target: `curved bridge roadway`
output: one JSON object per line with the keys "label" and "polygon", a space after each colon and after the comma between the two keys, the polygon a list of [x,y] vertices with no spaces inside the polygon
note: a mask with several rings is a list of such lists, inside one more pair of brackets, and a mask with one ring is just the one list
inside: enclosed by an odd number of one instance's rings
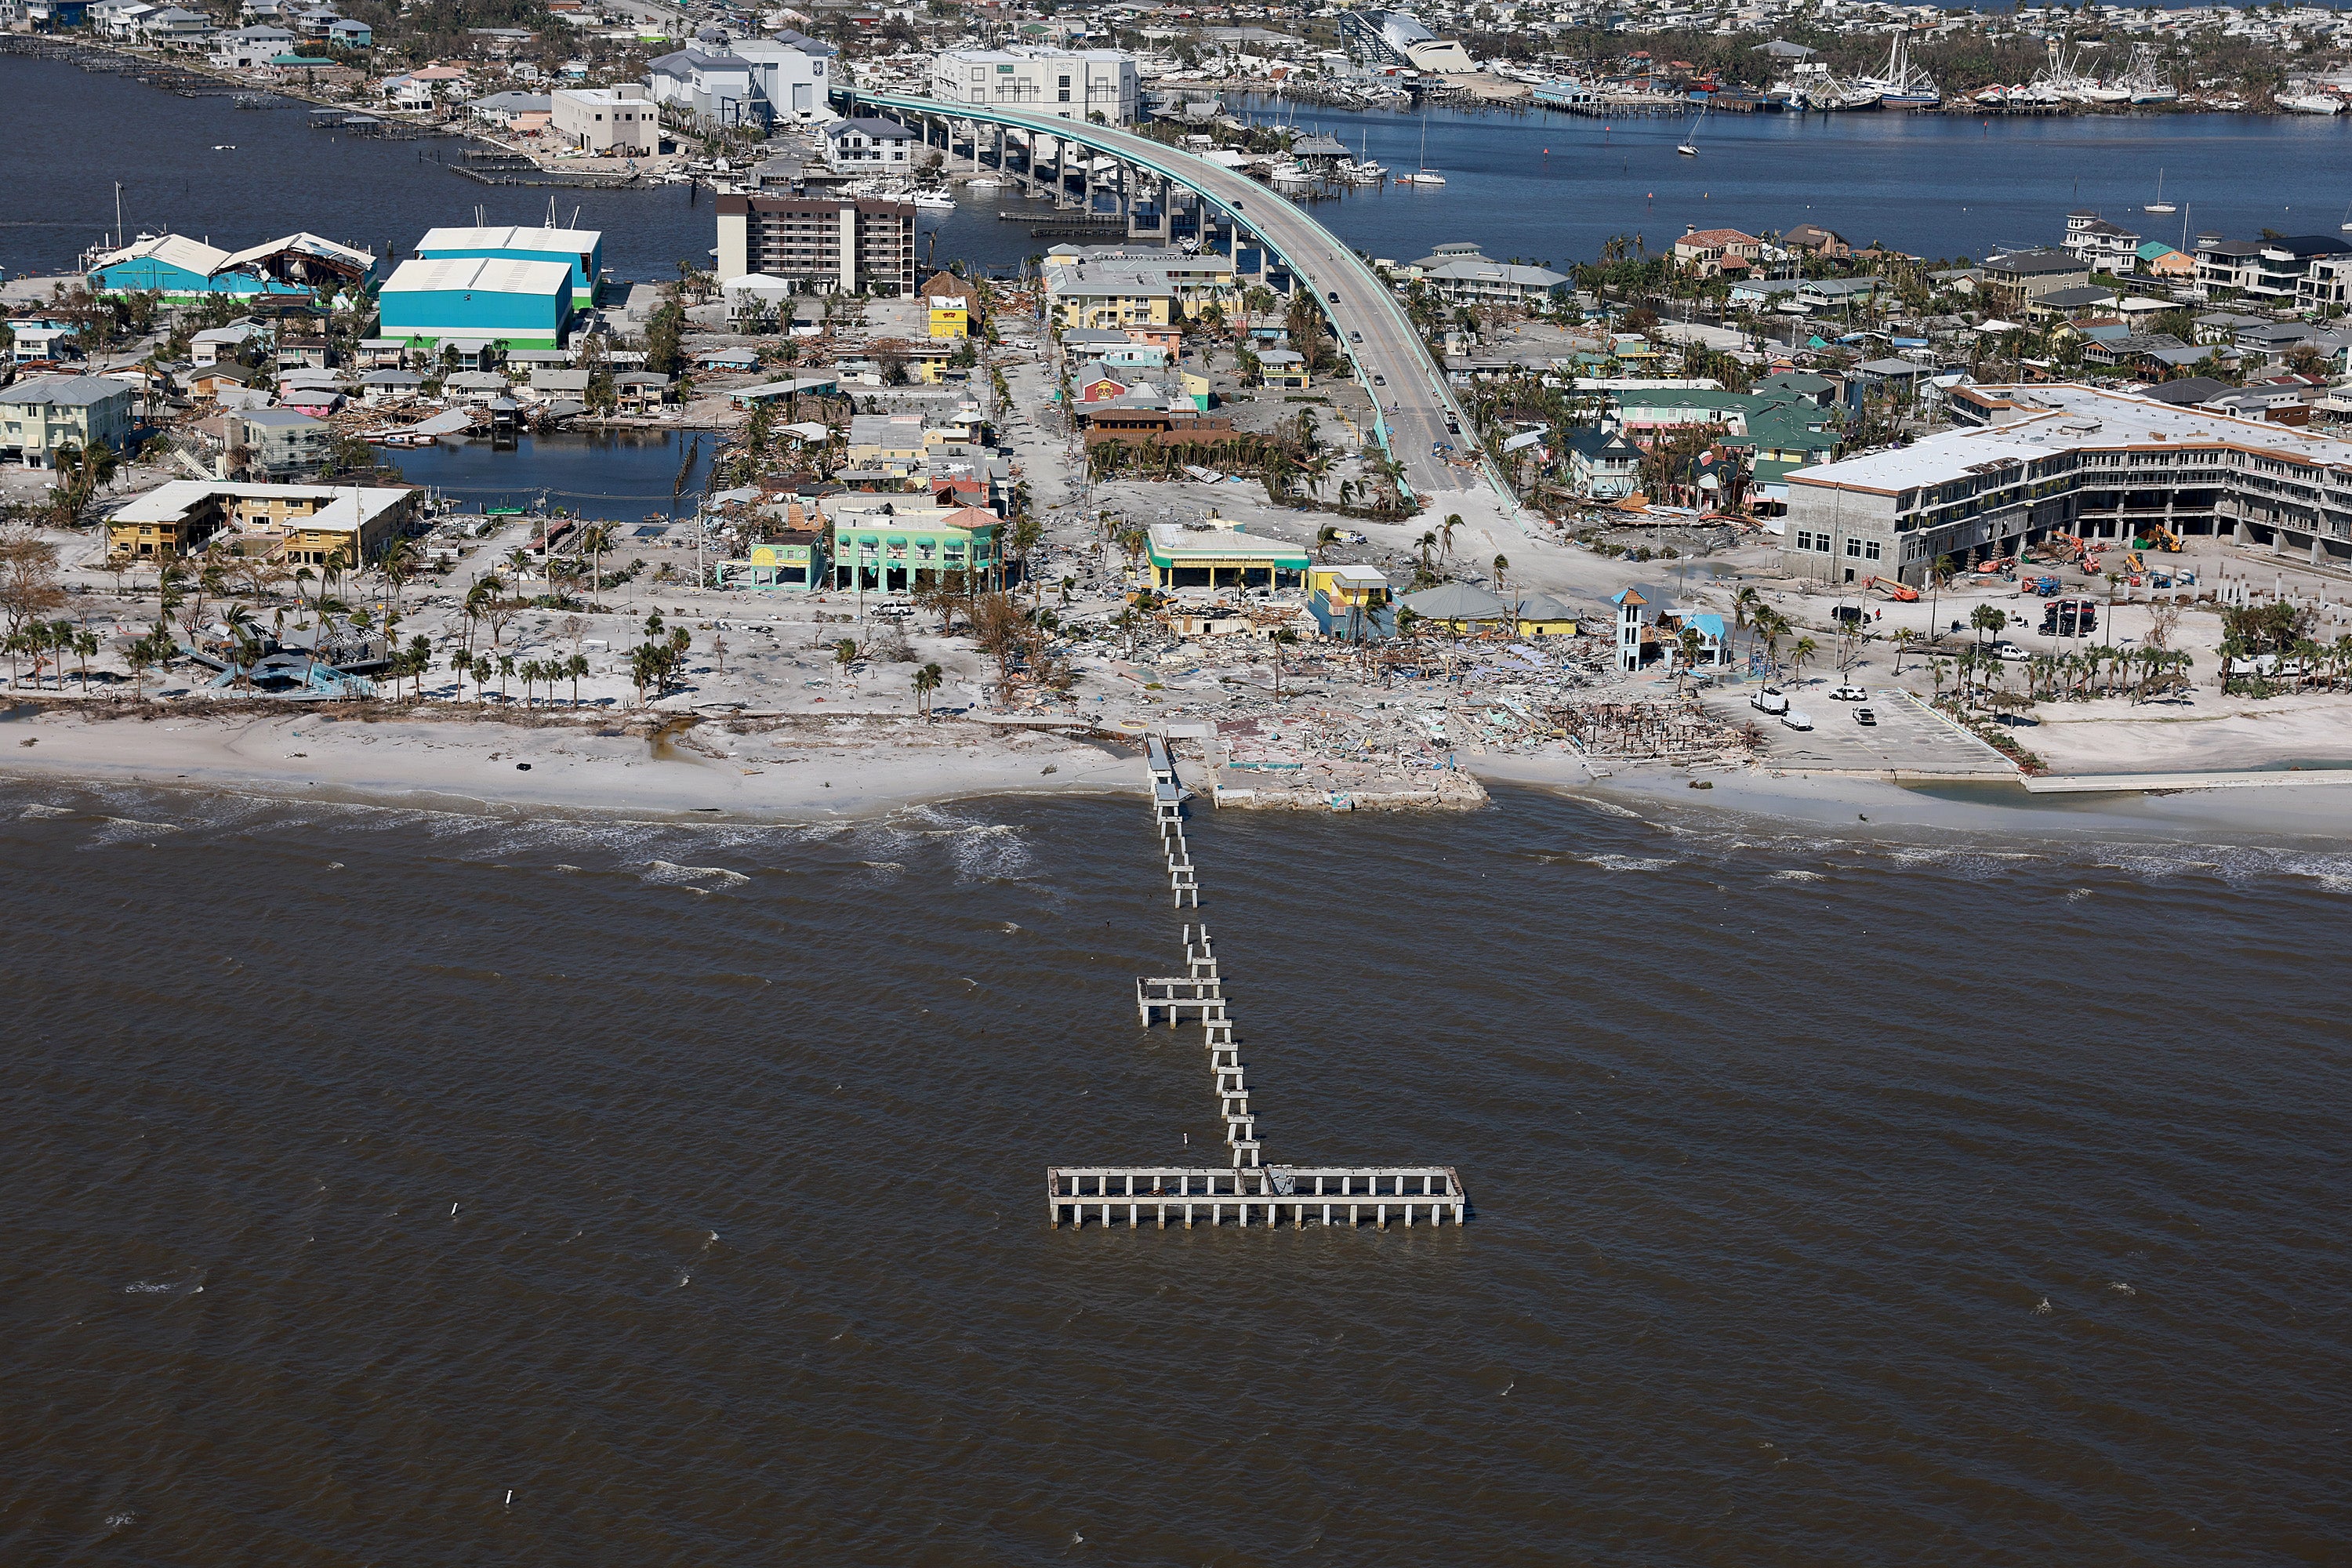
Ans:
{"label": "curved bridge roadway", "polygon": [[[1497,505],[1505,519],[1517,509],[1496,488],[1483,466],[1461,468],[1432,457],[1433,445],[1448,442],[1461,454],[1478,457],[1471,428],[1418,334],[1371,268],[1307,213],[1265,185],[1223,167],[1121,130],[1003,107],[860,90],[849,96],[866,107],[1001,126],[1066,140],[1164,176],[1212,202],[1260,239],[1301,283],[1313,289],[1380,414],[1379,434],[1392,457],[1405,464],[1408,487],[1439,514],[1468,504],[1484,512]],[[1461,426],[1458,437],[1446,428],[1449,414]]]}

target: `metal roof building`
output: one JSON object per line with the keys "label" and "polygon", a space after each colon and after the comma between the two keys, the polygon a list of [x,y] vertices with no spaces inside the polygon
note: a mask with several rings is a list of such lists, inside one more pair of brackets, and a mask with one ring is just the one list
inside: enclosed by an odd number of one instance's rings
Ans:
{"label": "metal roof building", "polygon": [[416,345],[436,346],[446,339],[496,341],[511,347],[552,348],[561,346],[572,313],[573,268],[559,262],[500,258],[451,257],[411,259],[401,264],[381,293],[382,333]]}
{"label": "metal roof building", "polygon": [[597,283],[602,272],[602,231],[564,228],[509,226],[435,227],[417,244],[417,257],[427,259],[467,258],[545,261],[563,265],[571,270],[572,303],[578,309],[593,309]]}

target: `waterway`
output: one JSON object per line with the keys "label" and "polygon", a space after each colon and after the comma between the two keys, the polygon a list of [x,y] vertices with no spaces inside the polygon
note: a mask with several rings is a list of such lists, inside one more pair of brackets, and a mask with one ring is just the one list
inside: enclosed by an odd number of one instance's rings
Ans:
{"label": "waterway", "polygon": [[[1713,116],[1697,131],[1698,158],[1674,153],[1689,127],[1675,120],[1599,122],[1539,110],[1443,110],[1427,116],[1427,163],[1447,174],[1444,187],[1385,185],[1317,203],[1314,211],[1351,245],[1381,257],[1409,260],[1453,240],[1558,264],[1595,258],[1611,236],[1639,237],[1655,250],[1692,226],[1782,229],[1806,221],[1931,257],[1981,256],[1999,247],[2058,241],[2069,209],[2088,205],[2173,244],[2199,229],[2336,233],[2352,201],[2352,124],[2309,117],[2176,114],[1997,119],[1889,114]],[[114,224],[114,183],[122,182],[126,226],[176,229],[236,247],[300,228],[377,248],[409,247],[436,224],[543,222],[552,195],[559,218],[604,231],[607,265],[624,279],[672,278],[681,259],[707,266],[716,237],[710,194],[678,186],[622,192],[482,186],[429,161],[458,145],[356,139],[311,129],[300,109],[240,112],[225,99],[185,99],[59,62],[0,56],[0,184],[11,196],[0,223],[0,267],[11,275],[62,271]],[[1052,208],[1008,191],[920,218],[926,257],[1009,269],[1045,247],[1025,223],[999,222],[1000,209],[1050,224]],[[1330,132],[1402,174],[1423,164],[1423,121],[1412,116],[1299,110],[1297,123]],[[2174,216],[2136,215],[2155,195],[2159,170]]]}
{"label": "waterway", "polygon": [[716,437],[699,433],[621,431],[520,437],[512,447],[495,446],[489,440],[445,441],[429,449],[385,449],[382,456],[410,483],[436,487],[446,496],[473,507],[541,506],[590,519],[635,521],[653,514],[681,517],[694,512],[716,451]]}
{"label": "waterway", "polygon": [[1805,829],[1505,792],[1494,811],[1433,820],[1203,814],[1192,835],[1269,1152],[1278,1160],[1454,1163],[1476,1205],[1464,1230],[1049,1230],[1041,1176],[1052,1163],[1212,1160],[1221,1144],[1196,1031],[1136,1028],[1131,977],[1168,972],[1179,937],[1137,801],[984,802],[809,828],[509,820],[228,796],[1,784],[2,1062],[0,1557],[11,1562],[1141,1563],[2324,1563],[2344,1554],[2352,1056],[2326,933],[2343,929],[2352,861],[2337,847],[2067,835],[2064,813],[2003,837]]}

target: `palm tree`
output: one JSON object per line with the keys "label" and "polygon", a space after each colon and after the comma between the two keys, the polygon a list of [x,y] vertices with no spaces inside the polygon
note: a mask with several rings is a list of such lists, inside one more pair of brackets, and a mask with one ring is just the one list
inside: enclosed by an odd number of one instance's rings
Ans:
{"label": "palm tree", "polygon": [[1792,647],[1791,665],[1801,683],[1803,665],[1819,653],[1818,645],[1811,636],[1800,637]]}
{"label": "palm tree", "polygon": [[1275,676],[1275,693],[1278,702],[1282,698],[1283,649],[1299,642],[1298,633],[1286,626],[1276,629],[1268,638],[1273,650]]}
{"label": "palm tree", "polygon": [[942,683],[943,673],[940,665],[935,662],[922,666],[913,673],[910,683],[917,701],[920,707],[927,724],[932,721],[933,712],[931,696]]}
{"label": "palm tree", "polygon": [[1437,534],[1433,531],[1426,531],[1416,542],[1416,549],[1419,554],[1423,571],[1425,574],[1431,571],[1430,551],[1437,544]]}
{"label": "palm tree", "polygon": [[1498,553],[1495,556],[1492,563],[1496,585],[1498,591],[1504,587],[1509,564],[1505,555]]}
{"label": "palm tree", "polygon": [[572,688],[572,707],[576,709],[579,705],[578,680],[589,671],[589,663],[584,655],[576,652],[564,661],[563,673],[570,678]]}
{"label": "palm tree", "polygon": [[1454,531],[1465,524],[1461,514],[1448,514],[1437,534],[1442,555],[1450,557]]}
{"label": "palm tree", "polygon": [[838,678],[845,678],[850,667],[857,658],[857,648],[854,639],[843,638],[835,643],[834,652]]}

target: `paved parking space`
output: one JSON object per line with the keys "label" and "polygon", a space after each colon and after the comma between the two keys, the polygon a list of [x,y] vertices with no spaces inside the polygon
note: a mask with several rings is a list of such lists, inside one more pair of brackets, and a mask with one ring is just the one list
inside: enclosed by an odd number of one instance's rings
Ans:
{"label": "paved parking space", "polygon": [[[2015,768],[1990,747],[1963,734],[1906,695],[1892,689],[1873,691],[1870,702],[1861,704],[1830,700],[1832,681],[1788,689],[1792,706],[1810,716],[1815,727],[1808,732],[1789,729],[1776,716],[1755,711],[1748,702],[1754,687],[1740,687],[1706,699],[1710,706],[1728,717],[1755,722],[1763,734],[1762,758],[1769,765],[1788,769],[1810,768],[2015,777]],[[1878,720],[1874,726],[1861,726],[1853,717],[1855,708],[1868,706]]]}

